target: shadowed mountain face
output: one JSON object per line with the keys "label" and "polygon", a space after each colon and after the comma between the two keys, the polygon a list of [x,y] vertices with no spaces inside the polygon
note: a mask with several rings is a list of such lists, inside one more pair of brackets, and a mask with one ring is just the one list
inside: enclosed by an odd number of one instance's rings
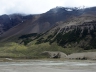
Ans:
{"label": "shadowed mountain face", "polygon": [[34,16],[30,15],[24,16],[25,15],[18,14],[6,15],[7,14],[0,16],[0,34],[1,34],[6,31],[15,26],[23,22],[32,18]]}
{"label": "shadowed mountain face", "polygon": [[[89,25],[89,21],[90,22],[96,21],[96,7],[86,8],[85,9],[73,8],[57,7],[55,8],[54,8],[43,14],[35,15],[24,16],[20,15],[9,15],[11,16],[5,15],[1,16],[0,23],[1,25],[0,26],[1,32],[6,31],[5,33],[1,35],[0,39],[3,40],[7,40],[9,38],[13,37],[17,37],[17,38],[23,35],[35,33],[39,34],[41,33],[43,34],[45,32],[47,33],[45,33],[47,36],[52,34],[50,33],[54,33],[57,35],[61,32],[62,34],[62,30],[66,32],[64,34],[68,32],[77,28],[78,27],[80,27],[81,30],[86,27],[87,29],[87,22]],[[86,25],[85,26],[81,26],[81,27],[79,26],[83,24],[86,23]],[[55,38],[55,40],[53,42],[57,40]],[[47,31],[49,32],[47,32],[45,31]],[[66,30],[63,30],[64,29]],[[55,32],[56,30],[56,33]]]}

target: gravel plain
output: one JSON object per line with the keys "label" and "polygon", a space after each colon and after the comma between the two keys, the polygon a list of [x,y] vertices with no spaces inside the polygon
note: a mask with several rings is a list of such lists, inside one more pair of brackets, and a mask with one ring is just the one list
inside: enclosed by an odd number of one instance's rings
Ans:
{"label": "gravel plain", "polygon": [[85,60],[83,61],[84,60],[80,61],[64,60],[65,61],[61,60],[16,60],[18,61],[14,61],[6,62],[8,61],[4,62],[0,62],[0,72],[96,72],[96,61]]}

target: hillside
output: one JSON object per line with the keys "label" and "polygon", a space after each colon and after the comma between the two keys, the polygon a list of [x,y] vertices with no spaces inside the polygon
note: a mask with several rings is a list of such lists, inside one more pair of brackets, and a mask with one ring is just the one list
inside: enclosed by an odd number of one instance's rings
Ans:
{"label": "hillside", "polygon": [[14,27],[13,27],[0,36],[0,47],[1,57],[10,57],[33,58],[46,57],[41,55],[41,53],[44,51],[60,51],[65,53],[68,54],[79,52],[94,51],[96,51],[96,7],[87,8],[83,9],[75,8],[57,7],[56,7],[43,14],[35,15],[30,19],[26,20],[26,21],[19,24]]}
{"label": "hillside", "polygon": [[[77,47],[82,48],[85,50],[95,49],[96,45],[96,39],[95,41],[96,37],[95,39],[96,35],[96,21],[95,21],[91,19],[92,21],[85,22],[81,24],[80,25],[78,21],[76,21],[77,24],[74,23],[73,25],[71,21],[70,23],[69,21],[69,25],[65,23],[65,24],[64,28],[61,23],[61,26],[60,24],[56,26],[50,30],[42,34],[33,34],[23,35],[20,37],[18,38],[21,40],[21,44],[23,41],[25,45],[28,43],[30,43],[32,41],[36,40],[36,44],[38,44],[36,45],[49,42],[49,44],[51,44],[55,42],[60,46],[64,47],[65,48]],[[72,25],[70,25],[71,23]]]}
{"label": "hillside", "polygon": [[[80,16],[84,13],[85,13],[85,11],[81,9],[73,8],[58,7],[54,8],[50,10],[43,14],[36,15],[32,16],[33,17],[19,24],[14,27],[13,27],[7,31],[3,34],[1,35],[1,39],[5,39],[6,37],[6,39],[13,36],[18,36],[26,34],[35,33],[41,33],[46,32],[46,31],[51,29],[52,28],[57,25],[57,22],[61,22],[59,21],[64,22],[66,22],[64,21],[71,19],[69,18]],[[68,11],[69,8],[71,11]],[[54,12],[55,11],[57,12]]]}

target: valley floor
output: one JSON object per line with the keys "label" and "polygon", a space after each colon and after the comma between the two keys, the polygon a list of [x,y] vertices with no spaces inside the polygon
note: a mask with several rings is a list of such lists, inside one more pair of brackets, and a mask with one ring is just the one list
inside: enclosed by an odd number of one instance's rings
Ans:
{"label": "valley floor", "polygon": [[77,61],[73,60],[75,61],[71,60],[66,61],[68,60],[60,60],[62,61],[58,60],[16,60],[18,61],[6,62],[0,62],[0,72],[96,72],[96,61],[85,60],[79,61],[80,60]]}

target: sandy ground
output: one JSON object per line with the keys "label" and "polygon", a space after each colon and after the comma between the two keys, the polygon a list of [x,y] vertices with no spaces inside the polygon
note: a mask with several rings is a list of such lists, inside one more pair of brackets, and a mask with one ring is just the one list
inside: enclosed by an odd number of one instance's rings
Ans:
{"label": "sandy ground", "polygon": [[0,62],[0,72],[96,72],[96,62],[94,61],[60,61],[56,60],[56,61],[51,60],[53,61],[45,60],[31,60],[27,61],[23,61],[11,62]]}

